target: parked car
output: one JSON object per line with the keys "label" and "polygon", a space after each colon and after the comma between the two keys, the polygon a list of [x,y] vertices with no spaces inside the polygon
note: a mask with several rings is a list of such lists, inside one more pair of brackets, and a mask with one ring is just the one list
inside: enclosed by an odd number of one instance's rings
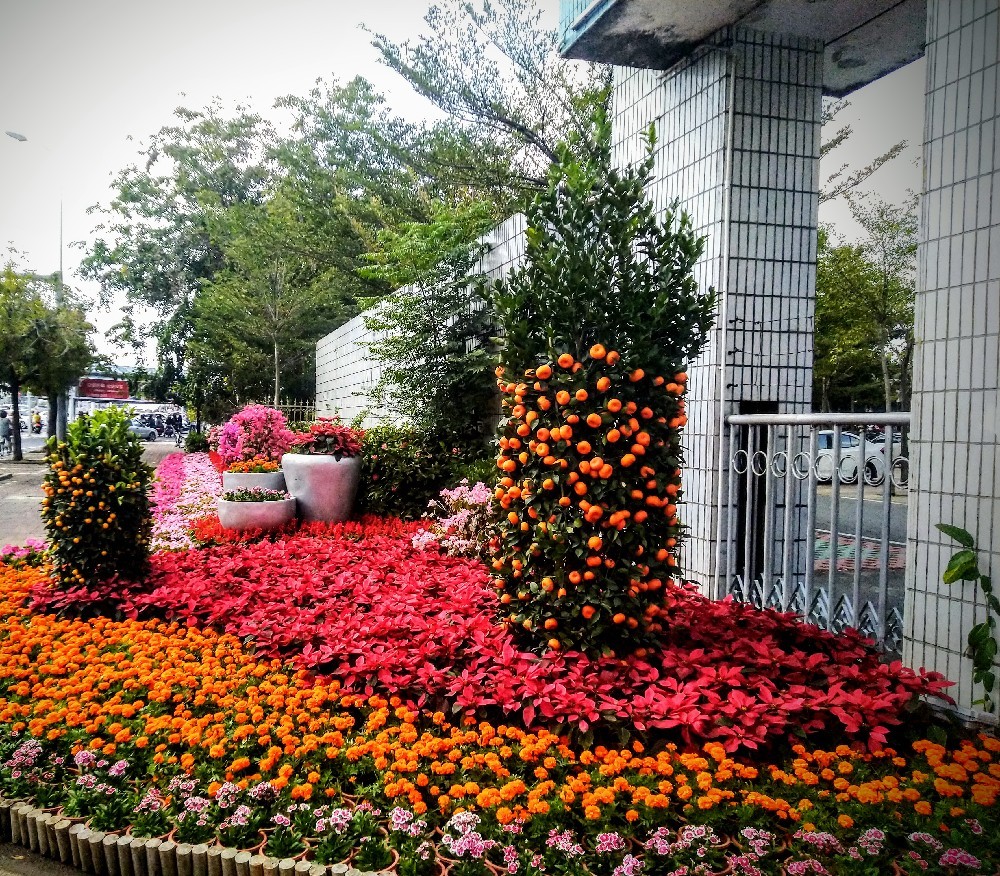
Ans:
{"label": "parked car", "polygon": [[[861,449],[861,439],[859,435],[846,431],[840,433],[840,457],[838,469],[840,482],[846,484],[855,484],[858,479],[859,464]],[[880,485],[885,477],[884,439],[882,442],[865,441],[865,459],[863,473],[865,483],[869,485]],[[823,484],[832,481],[834,466],[834,448],[835,432],[831,430],[820,430],[817,434],[818,443],[817,470],[817,480]]]}
{"label": "parked car", "polygon": [[144,425],[133,420],[129,420],[128,430],[142,439],[148,441],[154,441],[158,436],[157,430],[151,426]]}

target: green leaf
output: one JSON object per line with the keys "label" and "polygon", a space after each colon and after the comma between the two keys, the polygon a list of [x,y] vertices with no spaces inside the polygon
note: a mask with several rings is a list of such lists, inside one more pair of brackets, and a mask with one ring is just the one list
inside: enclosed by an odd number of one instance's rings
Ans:
{"label": "green leaf", "polygon": [[935,525],[938,530],[956,540],[966,548],[973,548],[975,543],[972,535],[967,531],[959,527],[948,524],[940,523]]}
{"label": "green leaf", "polygon": [[949,584],[961,579],[972,580],[978,576],[977,555],[973,550],[965,550],[957,553],[952,557],[943,575],[943,582]]}

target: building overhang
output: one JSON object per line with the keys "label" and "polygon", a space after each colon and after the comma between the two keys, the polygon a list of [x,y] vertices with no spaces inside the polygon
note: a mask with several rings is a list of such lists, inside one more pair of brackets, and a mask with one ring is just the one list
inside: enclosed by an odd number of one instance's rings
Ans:
{"label": "building overhang", "polygon": [[592,0],[561,0],[561,53],[568,58],[619,65],[666,70],[676,65],[721,28],[737,25],[765,33],[784,34],[822,41],[825,46],[824,94],[841,97],[923,56],[925,44],[927,0]]}

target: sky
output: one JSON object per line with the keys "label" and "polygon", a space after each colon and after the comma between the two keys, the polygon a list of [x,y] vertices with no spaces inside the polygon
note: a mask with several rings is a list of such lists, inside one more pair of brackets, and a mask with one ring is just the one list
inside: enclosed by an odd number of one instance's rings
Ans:
{"label": "sky", "polygon": [[[67,282],[94,297],[96,288],[73,277],[83,252],[76,242],[90,240],[98,219],[86,209],[109,200],[114,175],[135,161],[148,136],[171,122],[175,107],[202,108],[218,95],[227,107],[243,104],[280,123],[284,114],[271,108],[277,96],[306,93],[318,78],[365,76],[385,93],[394,111],[416,120],[431,110],[394,72],[380,64],[361,23],[398,41],[419,34],[428,0],[281,0],[170,0],[0,0],[0,131],[14,131],[28,138],[23,143],[0,134],[0,254],[11,245],[21,254],[20,265],[45,274],[58,270],[61,249]],[[919,189],[919,169],[914,166],[922,136],[923,62],[915,63],[856,93],[839,119],[855,128],[850,143],[838,150],[835,162],[860,165],[902,138],[914,145],[874,177],[869,185],[889,201],[901,202],[908,187]],[[850,238],[853,228],[845,205],[836,202],[821,207],[821,220],[833,222]],[[92,320],[103,330],[117,320],[114,313],[93,313]],[[540,0],[554,27],[558,0]],[[120,364],[133,361],[129,354],[118,354]],[[113,350],[101,341],[102,352]]]}

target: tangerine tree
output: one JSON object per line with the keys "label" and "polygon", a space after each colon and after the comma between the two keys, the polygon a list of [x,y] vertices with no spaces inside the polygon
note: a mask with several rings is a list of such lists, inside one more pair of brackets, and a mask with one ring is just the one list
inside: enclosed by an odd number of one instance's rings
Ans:
{"label": "tangerine tree", "polygon": [[700,291],[692,273],[705,243],[675,201],[660,218],[646,193],[653,167],[654,132],[648,133],[646,158],[636,166],[612,166],[609,124],[599,116],[594,147],[581,157],[565,146],[550,173],[548,189],[538,196],[529,211],[526,258],[521,267],[491,287],[491,296],[505,340],[497,373],[505,417],[499,426],[498,524],[490,549],[503,618],[528,646],[619,652],[646,648],[664,630],[668,588],[680,580],[682,429],[685,423],[686,364],[703,349],[713,322],[714,290]]}

